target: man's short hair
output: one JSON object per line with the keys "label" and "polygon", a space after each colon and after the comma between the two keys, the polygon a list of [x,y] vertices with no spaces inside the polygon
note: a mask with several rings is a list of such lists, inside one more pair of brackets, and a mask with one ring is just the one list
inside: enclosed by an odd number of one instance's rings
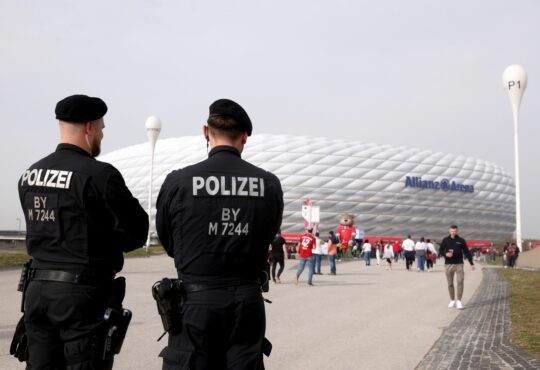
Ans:
{"label": "man's short hair", "polygon": [[456,229],[457,231],[458,227],[458,226],[454,224],[450,226],[450,229]]}
{"label": "man's short hair", "polygon": [[210,133],[214,136],[226,138],[230,140],[236,140],[243,135],[243,131],[241,127],[234,118],[225,116],[213,116],[208,118],[208,121],[207,121]]}

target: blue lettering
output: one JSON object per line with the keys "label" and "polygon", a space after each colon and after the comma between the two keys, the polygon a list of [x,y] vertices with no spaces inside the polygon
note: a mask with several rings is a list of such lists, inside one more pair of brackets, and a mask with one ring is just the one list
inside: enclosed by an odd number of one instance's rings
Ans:
{"label": "blue lettering", "polygon": [[417,188],[424,189],[431,189],[447,191],[456,191],[466,193],[474,193],[474,185],[469,185],[461,184],[457,182],[446,179],[442,179],[441,181],[426,180],[422,180],[422,177],[418,177],[406,176],[405,181],[405,187]]}
{"label": "blue lettering", "polygon": [[405,182],[405,187],[413,187],[412,183],[412,179],[408,176],[407,175]]}

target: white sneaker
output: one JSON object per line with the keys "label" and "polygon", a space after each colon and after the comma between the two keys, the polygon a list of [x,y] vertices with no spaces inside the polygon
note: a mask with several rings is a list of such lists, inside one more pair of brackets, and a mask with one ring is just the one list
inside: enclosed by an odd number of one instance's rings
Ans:
{"label": "white sneaker", "polygon": [[461,301],[459,300],[457,300],[456,303],[456,308],[460,310],[464,308],[464,307]]}
{"label": "white sneaker", "polygon": [[457,301],[452,300],[448,305],[448,308],[453,308],[455,306],[456,302]]}

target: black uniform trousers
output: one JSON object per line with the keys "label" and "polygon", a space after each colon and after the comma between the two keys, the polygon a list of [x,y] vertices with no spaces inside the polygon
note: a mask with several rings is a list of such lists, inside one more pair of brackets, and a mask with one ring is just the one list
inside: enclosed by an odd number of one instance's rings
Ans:
{"label": "black uniform trousers", "polygon": [[415,258],[415,254],[414,251],[405,251],[404,253],[406,261],[406,267],[408,271],[414,263]]}
{"label": "black uniform trousers", "polygon": [[107,369],[112,368],[112,359],[106,362],[102,360],[104,321],[103,316],[108,304],[110,296],[110,287],[105,285],[95,286],[71,283],[44,281],[31,281],[27,289],[25,303],[25,323],[28,339],[28,352],[27,369]]}
{"label": "black uniform trousers", "polygon": [[275,282],[277,266],[279,263],[279,269],[277,272],[278,279],[281,275],[283,271],[285,266],[284,261],[284,255],[273,256],[272,254],[271,260],[272,258],[271,267],[271,276],[273,280]]}
{"label": "black uniform trousers", "polygon": [[192,292],[188,292],[182,311],[182,327],[181,332],[173,335],[169,334],[168,346],[161,351],[160,355],[163,359],[163,370],[169,370],[189,369],[194,370],[219,370],[226,369],[235,370],[246,369],[253,370],[264,369],[263,360],[264,333],[266,324],[264,303],[260,286],[256,285],[244,285],[238,286]]}

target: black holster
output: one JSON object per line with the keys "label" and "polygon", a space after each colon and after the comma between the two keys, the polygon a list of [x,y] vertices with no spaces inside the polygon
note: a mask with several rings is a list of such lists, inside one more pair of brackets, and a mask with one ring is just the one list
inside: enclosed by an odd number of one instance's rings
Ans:
{"label": "black holster", "polygon": [[24,305],[26,292],[28,284],[30,280],[32,259],[29,259],[28,261],[24,263],[23,268],[22,266],[21,274],[17,289],[20,292],[22,292],[21,307],[21,312],[24,312]]}
{"label": "black holster", "polygon": [[263,340],[263,346],[262,350],[263,354],[267,356],[268,357],[270,356],[272,349],[272,345],[270,341],[265,337]]}
{"label": "black holster", "polygon": [[21,311],[23,314],[16,326],[16,328],[10,346],[10,353],[21,362],[26,361],[28,357],[28,352],[26,328],[24,322],[24,306],[27,287],[30,279],[32,259],[30,259],[22,266],[21,274],[17,289],[18,291],[22,292],[21,305]]}
{"label": "black holster", "polygon": [[165,331],[158,341],[167,333],[178,334],[181,330],[182,325],[181,316],[181,311],[185,298],[185,293],[182,287],[182,281],[178,279],[163,278],[162,280],[156,282],[152,287],[152,295],[157,304],[158,312],[161,318],[164,330]]}
{"label": "black holster", "polygon": [[263,293],[269,292],[269,288],[270,288],[269,284],[270,276],[270,264],[266,263],[263,271],[261,271],[260,277],[260,281],[261,289]]}
{"label": "black holster", "polygon": [[102,358],[105,360],[111,358],[120,352],[133,313],[128,309],[124,309],[122,305],[126,290],[126,283],[124,277],[117,277],[112,281],[111,292],[111,297],[109,301],[109,308],[107,308],[104,314],[104,341]]}
{"label": "black holster", "polygon": [[116,354],[120,353],[123,342],[126,335],[129,324],[132,317],[132,312],[127,309],[122,309],[108,308],[104,314],[105,326],[106,330],[104,340],[102,359],[105,360],[112,358]]}

